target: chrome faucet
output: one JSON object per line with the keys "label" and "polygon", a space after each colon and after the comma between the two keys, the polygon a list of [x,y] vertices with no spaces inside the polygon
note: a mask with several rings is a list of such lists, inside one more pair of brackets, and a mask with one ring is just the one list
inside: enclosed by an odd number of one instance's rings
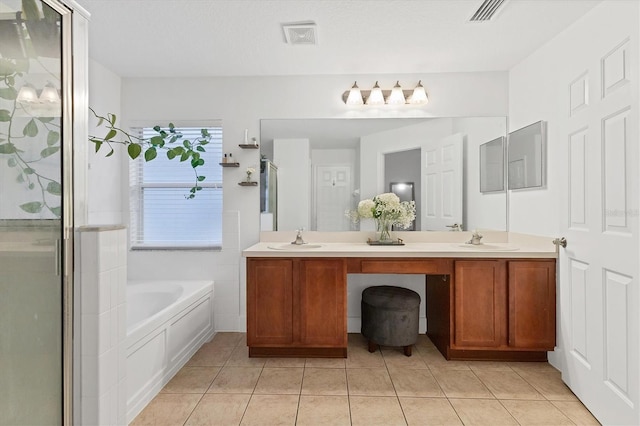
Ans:
{"label": "chrome faucet", "polygon": [[484,237],[477,231],[479,230],[474,230],[472,234],[472,236],[470,240],[465,243],[467,244],[478,245],[482,244],[481,239]]}
{"label": "chrome faucet", "polygon": [[304,231],[304,227],[299,228],[301,229],[297,229],[297,233],[295,241],[292,241],[291,244],[297,245],[301,245],[306,244],[302,237],[302,232]]}
{"label": "chrome faucet", "polygon": [[451,231],[462,231],[462,224],[455,223],[452,225],[448,225],[445,227],[451,228]]}

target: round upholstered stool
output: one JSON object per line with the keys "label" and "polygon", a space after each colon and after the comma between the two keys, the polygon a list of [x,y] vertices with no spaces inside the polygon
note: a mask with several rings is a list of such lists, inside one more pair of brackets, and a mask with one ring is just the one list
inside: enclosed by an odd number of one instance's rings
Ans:
{"label": "round upholstered stool", "polygon": [[409,289],[392,286],[375,286],[366,288],[362,293],[361,308],[361,334],[368,339],[369,351],[374,352],[379,345],[388,346],[402,346],[406,356],[411,356],[412,345],[416,343],[419,331],[419,310],[421,298],[419,294]]}

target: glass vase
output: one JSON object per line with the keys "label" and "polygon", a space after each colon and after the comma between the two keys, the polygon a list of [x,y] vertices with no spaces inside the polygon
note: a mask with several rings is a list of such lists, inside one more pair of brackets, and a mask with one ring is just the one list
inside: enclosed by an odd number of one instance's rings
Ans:
{"label": "glass vase", "polygon": [[391,227],[391,223],[389,220],[382,218],[378,218],[376,221],[378,242],[383,243],[391,243],[392,241],[390,234]]}

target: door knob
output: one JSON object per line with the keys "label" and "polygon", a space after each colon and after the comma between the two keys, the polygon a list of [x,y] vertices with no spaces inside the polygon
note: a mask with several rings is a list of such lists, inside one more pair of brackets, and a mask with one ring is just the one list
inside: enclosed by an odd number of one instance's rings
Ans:
{"label": "door knob", "polygon": [[564,248],[566,248],[567,244],[567,240],[563,237],[559,238],[557,238],[552,241],[556,246],[561,246]]}

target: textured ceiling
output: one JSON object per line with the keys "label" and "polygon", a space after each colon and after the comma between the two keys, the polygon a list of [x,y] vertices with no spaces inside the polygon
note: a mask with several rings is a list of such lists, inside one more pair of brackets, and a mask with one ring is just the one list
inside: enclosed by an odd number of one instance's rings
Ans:
{"label": "textured ceiling", "polygon": [[[90,56],[121,76],[130,77],[288,75],[355,74],[462,72],[508,70],[576,20],[599,2],[592,0],[508,0],[493,20],[485,23],[471,23],[467,21],[480,4],[480,0],[141,0],[77,0],[91,13],[90,32]],[[315,46],[293,46],[285,44],[281,23],[313,20],[317,25],[319,43]]]}

